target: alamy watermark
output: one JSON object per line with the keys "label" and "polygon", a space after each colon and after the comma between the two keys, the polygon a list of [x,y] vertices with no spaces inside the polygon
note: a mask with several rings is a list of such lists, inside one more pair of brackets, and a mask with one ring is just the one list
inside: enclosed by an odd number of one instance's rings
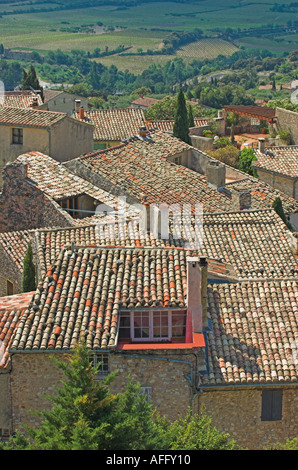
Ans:
{"label": "alamy watermark", "polygon": [[129,234],[130,240],[135,240],[146,237],[149,231],[151,239],[162,240],[183,240],[185,248],[196,250],[201,248],[203,241],[203,205],[199,203],[194,205],[188,204],[181,204],[175,203],[171,205],[164,203],[147,205],[141,204],[137,204],[127,205],[125,196],[119,196],[115,210],[104,204],[97,206],[95,214],[101,216],[97,223],[97,230],[100,238],[105,238],[105,235],[116,238],[118,233]]}

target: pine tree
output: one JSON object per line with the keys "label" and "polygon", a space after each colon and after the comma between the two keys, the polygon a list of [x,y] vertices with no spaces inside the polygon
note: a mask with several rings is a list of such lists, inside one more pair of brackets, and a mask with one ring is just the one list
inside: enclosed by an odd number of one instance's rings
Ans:
{"label": "pine tree", "polygon": [[36,288],[35,275],[35,267],[33,262],[33,258],[32,249],[31,243],[29,243],[26,254],[24,260],[23,267],[22,288],[22,292],[30,292],[35,290]]}
{"label": "pine tree", "polygon": [[189,133],[188,118],[187,109],[184,94],[181,87],[180,88],[177,99],[177,104],[173,128],[173,135],[178,138],[187,143],[190,143]]}

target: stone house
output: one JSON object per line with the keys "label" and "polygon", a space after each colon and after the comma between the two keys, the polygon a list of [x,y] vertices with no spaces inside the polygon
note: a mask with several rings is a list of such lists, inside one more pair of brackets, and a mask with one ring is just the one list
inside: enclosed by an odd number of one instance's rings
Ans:
{"label": "stone house", "polygon": [[136,109],[140,109],[145,110],[149,109],[152,105],[157,103],[158,101],[162,101],[157,99],[149,97],[146,97],[142,95],[142,96],[131,102],[131,108]]}
{"label": "stone house", "polygon": [[99,189],[89,182],[76,176],[65,167],[52,158],[39,152],[31,152],[19,156],[13,163],[7,164],[3,172],[3,188],[0,194],[0,232],[8,232],[16,230],[28,230],[41,227],[66,226],[74,225],[76,219],[81,219],[95,213],[97,205],[104,204],[111,209],[115,204],[115,198],[103,190]]}
{"label": "stone house", "polygon": [[93,141],[94,139],[94,149],[103,149],[117,145],[122,141],[133,136],[138,133],[140,127],[145,126],[145,118],[143,110],[138,108],[114,109],[99,109],[87,110],[84,106],[80,106],[73,115],[73,117],[81,122],[86,122],[92,124],[94,128]]}
{"label": "stone house", "polygon": [[257,172],[260,179],[265,182],[296,200],[298,200],[298,146],[284,146],[265,148],[261,140],[259,147],[255,152],[257,160],[253,162],[253,167]]}
{"label": "stone house", "polygon": [[39,109],[44,110],[55,112],[60,112],[65,113],[69,116],[72,116],[75,111],[78,107],[83,106],[87,109],[88,105],[88,98],[82,97],[78,95],[67,92],[63,90],[53,90],[47,89],[43,91],[43,103],[40,104]]}
{"label": "stone house", "polygon": [[[92,359],[102,361],[98,380],[109,372],[117,369],[119,373],[112,385],[113,392],[121,391],[130,375],[141,384],[145,393],[161,413],[174,420],[191,406],[194,413],[204,408],[217,428],[229,433],[241,445],[250,449],[258,449],[297,436],[297,387],[298,369],[295,345],[297,330],[297,280],[287,274],[275,278],[266,274],[238,278],[231,267],[178,247],[102,246],[81,247],[67,244],[59,253],[54,263],[49,266],[36,291],[25,307],[16,303],[10,305],[0,300],[0,332],[3,342],[1,390],[5,399],[0,410],[1,429],[12,431],[26,424],[38,425],[37,419],[29,413],[29,409],[44,409],[47,401],[42,398],[43,394],[52,394],[61,377],[51,361],[50,356],[62,358],[79,341],[85,341],[92,354]],[[257,271],[259,266],[252,256],[251,261]]]}
{"label": "stone house", "polygon": [[34,150],[45,153],[58,161],[64,161],[70,158],[92,151],[93,147],[93,127],[86,123],[80,122],[68,116],[64,113],[58,113],[33,109],[9,107],[5,106],[1,108],[0,117],[0,170],[2,171],[6,163],[14,161],[20,154]]}
{"label": "stone house", "polygon": [[26,90],[20,91],[4,91],[4,93],[0,95],[0,105],[8,107],[12,107],[32,109],[38,109],[43,103],[40,93]]}

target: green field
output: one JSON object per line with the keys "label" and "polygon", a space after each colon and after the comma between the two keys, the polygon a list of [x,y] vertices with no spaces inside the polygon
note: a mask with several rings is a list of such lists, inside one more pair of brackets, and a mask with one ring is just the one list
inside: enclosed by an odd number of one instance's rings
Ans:
{"label": "green field", "polygon": [[107,66],[115,63],[120,70],[124,71],[127,69],[136,74],[140,73],[151,65],[154,64],[164,64],[175,57],[181,57],[186,63],[195,59],[214,58],[221,54],[226,55],[230,55],[238,49],[237,47],[230,43],[217,38],[212,38],[208,39],[203,39],[180,48],[174,55],[148,55],[126,56],[122,54],[93,59]]}
{"label": "green field", "polygon": [[[23,11],[27,8],[54,8],[55,3],[33,1],[12,3],[0,3],[0,41],[7,48],[22,48],[42,52],[59,49],[66,51],[77,49],[92,51],[96,48],[103,50],[107,47],[111,50],[121,45],[129,47],[131,52],[161,49],[163,39],[173,31],[191,31],[195,28],[201,28],[207,36],[213,37],[210,43],[190,44],[176,52],[176,56],[190,60],[203,57],[213,57],[217,54],[230,54],[237,48],[233,45],[216,39],[216,28],[241,28],[259,27],[264,24],[285,25],[296,17],[294,13],[270,11],[274,2],[270,0],[259,0],[255,2],[247,0],[192,0],[181,3],[175,2],[159,2],[145,3],[135,6],[118,8],[114,5],[105,5],[94,7],[56,11],[1,15],[4,12]],[[169,56],[146,56],[134,57],[110,56],[102,59],[102,62],[108,64],[113,63],[121,69],[129,68],[133,71],[142,70],[152,63],[163,63]],[[279,43],[273,39],[247,37],[239,40],[238,44],[250,47],[261,47],[280,52],[297,49],[297,35],[283,37]],[[85,25],[91,25],[95,32],[91,33],[61,31],[65,28],[81,27]],[[102,22],[105,28],[110,27],[116,28],[109,32],[97,26],[97,22]],[[291,3],[291,0],[282,0],[284,4]]]}

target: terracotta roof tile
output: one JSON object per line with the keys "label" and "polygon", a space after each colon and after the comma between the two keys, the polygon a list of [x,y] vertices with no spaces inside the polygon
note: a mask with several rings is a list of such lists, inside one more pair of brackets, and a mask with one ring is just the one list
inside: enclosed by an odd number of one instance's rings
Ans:
{"label": "terracotta roof tile", "polygon": [[[147,121],[146,124],[147,128],[159,129],[160,130],[166,132],[173,132],[173,130],[174,120],[161,120],[159,121],[153,120],[149,121]],[[203,119],[194,119],[194,121],[195,127],[199,127],[208,125],[208,124],[207,120]]]}
{"label": "terracotta roof tile", "polygon": [[23,108],[27,108],[31,109],[33,104],[33,99],[36,99],[38,106],[43,104],[40,94],[37,94],[31,91],[5,91],[4,95],[0,95],[0,104],[4,106],[10,107]]}
{"label": "terracotta roof tile", "polygon": [[203,385],[214,385],[219,384],[226,385],[267,383],[274,384],[297,382],[298,376],[297,346],[298,342],[298,285],[297,280],[287,279],[276,281],[271,280],[243,282],[235,284],[225,284],[209,286],[208,291],[208,310],[212,326],[207,333],[208,347],[208,373],[201,376]]}
{"label": "terracotta roof tile", "polygon": [[98,188],[88,181],[73,174],[64,166],[52,158],[39,152],[29,152],[19,156],[15,161],[16,163],[21,162],[27,166],[27,177],[42,191],[57,201],[67,198],[86,194],[98,201],[101,201],[114,207],[116,198],[105,191]]}
{"label": "terracotta roof tile", "polygon": [[99,142],[114,141],[120,141],[128,138],[138,133],[139,127],[144,126],[145,124],[144,110],[136,108],[127,108],[125,109],[108,109],[90,110],[92,111],[84,110],[84,119],[80,119],[79,113],[75,113],[73,117],[93,125],[94,127],[94,140]]}
{"label": "terracotta roof tile", "polygon": [[40,110],[21,108],[4,106],[0,108],[0,125],[12,125],[30,127],[35,127],[46,128],[50,127],[54,125],[58,122],[67,117],[67,114],[55,112]]}
{"label": "terracotta roof tile", "polygon": [[282,146],[278,147],[273,147],[267,148],[264,153],[256,149],[255,154],[258,160],[253,162],[253,166],[257,169],[262,169],[279,174],[291,177],[296,178],[298,177],[298,146]]}

